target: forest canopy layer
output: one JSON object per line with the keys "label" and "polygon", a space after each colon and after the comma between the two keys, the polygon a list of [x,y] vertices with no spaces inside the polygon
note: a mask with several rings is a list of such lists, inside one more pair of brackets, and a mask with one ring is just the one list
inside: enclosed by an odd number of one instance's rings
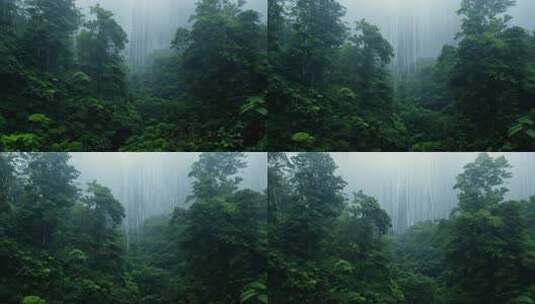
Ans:
{"label": "forest canopy layer", "polygon": [[[379,27],[364,20],[346,23],[345,8],[336,0],[271,0],[269,4],[269,52],[271,68],[269,98],[270,111],[268,129],[270,148],[275,151],[313,150],[332,151],[448,151],[535,150],[535,35],[527,29],[511,25],[512,17],[506,14],[517,2],[509,0],[463,0],[457,9],[460,25],[453,45],[445,45],[438,59],[404,63],[417,66],[407,70],[393,72],[394,49]],[[419,33],[404,33],[400,45],[418,44],[413,36]],[[401,30],[410,31],[410,26]]]}
{"label": "forest canopy layer", "polygon": [[[223,0],[205,0],[194,2],[195,10],[183,27],[174,28],[173,38],[165,40],[157,31],[142,31],[155,21],[133,18],[128,34],[103,1],[83,15],[73,0],[3,0],[0,5],[0,149],[6,151],[259,151],[522,151],[535,150],[535,36],[531,29],[519,25],[507,14],[515,8],[516,0],[458,0],[458,7],[446,6],[457,14],[458,24],[450,43],[443,45],[440,54],[413,62],[404,57],[399,48],[425,48],[413,25],[397,28],[401,32],[395,44],[382,28],[366,19],[348,21],[345,8],[336,0],[269,0],[267,16],[249,8],[245,1]],[[414,21],[409,17],[399,23]]]}
{"label": "forest canopy layer", "polygon": [[508,192],[507,180],[511,178],[511,166],[504,156],[493,157],[483,152],[473,161],[467,164],[457,177],[454,187],[458,192],[456,207],[446,219],[421,222],[400,233],[391,234],[392,221],[387,212],[381,208],[381,202],[361,191],[348,198],[342,190],[349,184],[337,174],[337,165],[329,153],[301,153],[293,156],[283,153],[269,153],[269,239],[270,249],[268,277],[268,287],[271,303],[330,303],[343,304],[356,303],[465,304],[482,303],[511,304],[530,303],[535,300],[535,282],[533,278],[535,267],[535,195],[525,200],[505,200],[504,195]]}
{"label": "forest canopy layer", "polygon": [[267,303],[266,277],[267,261],[267,199],[264,193],[241,187],[242,179],[239,172],[247,166],[244,153],[201,153],[189,170],[192,192],[185,202],[168,214],[162,214],[148,218],[140,229],[127,230],[124,224],[126,202],[118,201],[110,189],[94,181],[81,188],[76,182],[80,172],[69,163],[70,155],[66,153],[0,153],[0,303],[13,304],[80,304],[235,303]]}
{"label": "forest canopy layer", "polygon": [[384,203],[360,190],[349,197],[343,190],[351,184],[338,175],[337,164],[329,153],[269,154],[269,186],[266,193],[243,188],[240,172],[246,165],[244,153],[202,153],[189,169],[192,191],[185,203],[169,212],[147,218],[140,229],[127,229],[124,223],[126,203],[118,200],[109,188],[93,180],[83,188],[74,183],[80,172],[72,166],[67,153],[0,153],[0,275],[0,302],[8,304],[68,304],[72,303],[133,304],[288,304],[297,302],[311,304],[471,304],[476,303],[525,304],[535,301],[533,274],[535,270],[535,196],[514,200],[506,199],[513,168],[505,157],[482,153],[465,165],[452,186],[457,192],[456,205],[447,218],[421,222],[394,233],[391,216],[380,206]]}
{"label": "forest canopy layer", "polygon": [[244,2],[204,0],[196,2],[196,9],[190,20],[190,27],[177,29],[173,40],[147,64],[126,69],[124,55],[129,36],[103,4],[91,8],[88,16],[83,16],[73,0],[1,0],[0,5],[0,149],[6,151],[168,151],[256,150],[260,148],[264,138],[264,121],[267,114],[264,103],[266,59],[266,27],[258,12],[243,8]]}

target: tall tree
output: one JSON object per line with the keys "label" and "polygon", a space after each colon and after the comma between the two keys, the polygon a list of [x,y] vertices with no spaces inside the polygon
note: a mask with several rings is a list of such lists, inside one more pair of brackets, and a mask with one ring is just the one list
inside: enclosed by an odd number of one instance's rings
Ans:
{"label": "tall tree", "polygon": [[344,41],[346,37],[346,28],[341,18],[345,15],[345,9],[335,0],[319,0],[315,1],[305,0],[296,0],[292,8],[290,15],[293,20],[292,25],[293,29],[289,41],[289,45],[288,56],[286,64],[292,69],[291,76],[294,80],[298,80],[302,84],[311,87],[325,85],[326,75],[333,61],[333,56],[334,52]]}
{"label": "tall tree", "polygon": [[8,89],[6,83],[9,83],[11,78],[14,77],[14,73],[17,65],[15,54],[15,44],[16,40],[15,31],[16,31],[15,24],[15,19],[17,15],[18,1],[14,0],[2,0],[0,3],[0,79],[2,83],[2,91],[7,91]]}
{"label": "tall tree", "polygon": [[66,153],[35,153],[30,155],[27,165],[24,169],[24,175],[26,179],[23,190],[24,190],[22,197],[18,203],[16,216],[17,218],[17,228],[22,229],[18,237],[35,245],[43,249],[48,250],[52,249],[54,237],[60,231],[60,227],[65,224],[64,220],[69,211],[78,196],[78,188],[73,184],[80,173],[72,166],[68,162],[71,156]]}
{"label": "tall tree", "polygon": [[285,150],[289,147],[297,151],[314,149],[319,151],[334,150],[368,150],[372,147],[384,150],[397,150],[404,149],[407,131],[402,121],[396,114],[393,99],[393,89],[387,66],[393,58],[393,48],[380,32],[379,28],[363,20],[357,22],[353,30],[347,28],[344,21],[345,9],[338,0],[324,0],[316,1],[304,0],[286,1],[282,0],[269,2],[274,11],[269,13],[273,23],[268,29],[268,37],[275,45],[269,49],[270,64],[273,72],[270,78],[269,92],[270,122],[267,126],[270,137],[269,143],[274,150]]}
{"label": "tall tree", "polygon": [[262,228],[265,224],[266,206],[266,196],[250,190],[242,190],[232,194],[197,200],[190,208],[186,221],[186,227],[181,243],[180,249],[186,260],[185,269],[185,276],[189,283],[191,293],[188,297],[199,303],[239,303],[242,294],[249,290],[248,284],[265,285],[266,275],[266,254],[265,233]]}
{"label": "tall tree", "polygon": [[195,303],[243,303],[245,298],[251,303],[268,303],[265,289],[266,271],[266,239],[267,199],[263,194],[250,190],[237,190],[242,178],[234,176],[245,166],[243,153],[202,153],[198,162],[193,164],[190,175],[193,179],[193,189],[195,201],[182,219],[186,225],[179,247],[185,258],[184,275],[189,282],[189,294],[185,298]]}
{"label": "tall tree", "polygon": [[[192,19],[192,28],[185,45],[175,43],[174,47],[183,50],[181,67],[182,75],[182,82],[186,91],[195,105],[195,115],[203,121],[203,125],[199,127],[201,132],[206,133],[212,136],[219,133],[217,140],[234,141],[239,142],[226,144],[242,144],[247,138],[259,140],[263,133],[262,128],[252,121],[243,122],[240,116],[250,109],[247,105],[251,105],[254,110],[258,109],[258,104],[264,104],[263,97],[266,86],[265,72],[267,44],[264,25],[260,23],[260,15],[254,11],[241,9],[246,1],[238,1],[237,5],[233,1],[225,0],[202,0],[197,2],[196,12]],[[265,115],[265,110],[260,110],[260,114]]]}
{"label": "tall tree", "polygon": [[281,247],[286,253],[304,258],[314,258],[322,255],[319,244],[332,226],[335,220],[342,212],[344,205],[344,199],[341,192],[346,184],[344,180],[336,174],[337,165],[328,153],[301,153],[291,158],[294,168],[290,182],[294,188],[293,202],[285,221],[280,225],[284,232],[281,238]]}
{"label": "tall tree", "polygon": [[74,0],[26,0],[25,4],[29,17],[28,23],[21,42],[24,56],[26,62],[31,62],[33,66],[42,71],[49,72],[56,72],[72,66],[73,62],[73,36],[78,28],[80,23],[80,13],[77,8]]}
{"label": "tall tree", "polygon": [[467,121],[462,125],[468,135],[466,148],[475,149],[486,149],[490,147],[496,149],[501,149],[507,136],[507,132],[514,122],[533,107],[533,79],[535,72],[533,68],[535,47],[533,36],[523,28],[509,25],[511,17],[505,14],[508,9],[516,3],[511,0],[464,0],[458,12],[462,19],[461,31],[457,34],[458,44],[449,79],[449,87],[456,102],[456,110]]}
{"label": "tall tree", "polygon": [[348,205],[343,214],[337,222],[334,229],[333,243],[329,243],[333,253],[332,262],[328,270],[333,279],[330,283],[328,297],[336,303],[352,303],[361,301],[374,303],[403,303],[404,299],[399,287],[393,279],[395,276],[391,270],[385,238],[391,227],[391,220],[385,210],[381,209],[376,199],[361,192],[354,194],[354,198]]}
{"label": "tall tree", "polygon": [[291,189],[288,182],[288,172],[292,166],[293,166],[289,157],[285,152],[272,152],[268,154],[268,217],[270,224],[275,225],[278,223],[287,211],[288,205],[291,200]]}
{"label": "tall tree", "polygon": [[[379,108],[387,114],[392,114],[392,88],[389,83],[388,74],[386,67],[391,61],[394,55],[393,47],[390,44],[381,34],[379,28],[363,20],[356,23],[355,29],[355,33],[349,40],[348,45],[341,49],[337,69],[338,82],[350,89],[358,95],[351,108],[346,108],[350,113],[361,110],[363,108],[368,110],[366,114],[376,112]],[[336,110],[338,113],[341,109]]]}
{"label": "tall tree", "polygon": [[14,184],[14,166],[12,160],[10,156],[6,154],[0,154],[0,214],[10,211],[11,207],[10,204],[11,204],[13,188]]}
{"label": "tall tree", "polygon": [[273,68],[275,73],[279,74],[283,72],[284,68],[284,62],[285,46],[289,29],[288,26],[286,8],[287,0],[272,0],[268,2],[268,27],[267,31],[268,43],[268,53],[270,66]]}
{"label": "tall tree", "polygon": [[81,68],[91,79],[94,83],[95,91],[97,96],[108,97],[124,97],[126,94],[125,74],[121,52],[125,47],[127,40],[127,35],[122,28],[113,18],[113,13],[104,9],[99,4],[89,9],[94,18],[86,22],[83,29],[78,36],[78,61]]}
{"label": "tall tree", "polygon": [[191,198],[202,199],[211,198],[220,195],[230,194],[237,190],[238,184],[242,181],[242,177],[236,176],[240,169],[246,168],[246,164],[243,160],[246,154],[239,152],[218,153],[212,152],[201,153],[198,161],[193,164],[189,177],[193,178],[193,194]]}
{"label": "tall tree", "polygon": [[335,217],[340,214],[344,201],[341,192],[347,184],[340,176],[336,175],[337,166],[332,157],[327,153],[301,153],[292,158],[292,162],[295,168],[291,183],[295,185],[295,189],[299,200],[306,201],[311,208],[328,218]]}
{"label": "tall tree", "polygon": [[462,31],[457,35],[459,36],[480,35],[490,30],[503,30],[511,17],[503,14],[512,6],[516,5],[516,0],[463,0],[461,3],[461,8],[457,11],[462,17],[461,25]]}
{"label": "tall tree", "polygon": [[122,258],[123,252],[120,236],[117,229],[125,216],[125,211],[120,202],[116,200],[109,189],[100,185],[95,181],[88,184],[86,196],[82,198],[83,210],[80,226],[81,230],[79,235],[88,236],[90,241],[86,244],[80,244],[80,249],[85,249],[90,258],[90,267],[94,267],[110,274],[117,274],[121,273],[123,264]]}
{"label": "tall tree", "polygon": [[526,224],[521,214],[522,208],[520,203],[515,201],[504,201],[504,194],[508,190],[502,187],[504,180],[511,177],[510,166],[504,157],[492,158],[487,153],[481,153],[474,162],[467,165],[464,172],[458,176],[456,188],[460,189],[459,200],[459,211],[453,213],[449,233],[449,238],[446,244],[446,259],[451,275],[451,284],[455,287],[456,301],[460,303],[471,303],[478,301],[501,303],[509,303],[510,299],[520,300],[530,284],[524,275],[526,269],[533,269],[534,266],[529,257],[529,241]]}
{"label": "tall tree", "polygon": [[503,186],[506,179],[513,176],[509,171],[511,167],[505,157],[501,156],[493,159],[488,153],[481,153],[474,162],[467,164],[464,168],[464,172],[457,176],[457,182],[453,188],[461,190],[458,195],[459,201],[459,209],[464,212],[469,212],[474,213],[484,208],[494,207],[504,200],[504,194],[509,190]]}

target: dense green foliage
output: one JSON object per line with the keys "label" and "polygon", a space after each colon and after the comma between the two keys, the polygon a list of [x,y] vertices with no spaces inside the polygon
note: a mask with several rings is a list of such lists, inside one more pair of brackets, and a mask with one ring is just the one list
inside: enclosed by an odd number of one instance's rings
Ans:
{"label": "dense green foliage", "polygon": [[270,148],[274,150],[375,150],[379,149],[400,150],[405,149],[403,140],[406,135],[407,130],[394,111],[393,94],[387,68],[393,56],[393,49],[380,33],[378,28],[368,23],[364,20],[357,22],[350,31],[342,21],[345,12],[343,7],[335,0],[308,1],[304,0],[291,1],[277,0],[270,2],[269,28],[270,62],[273,72],[270,76],[269,102],[270,114],[268,126],[269,142]]}
{"label": "dense green foliage", "polygon": [[411,144],[414,150],[507,150],[535,150],[535,124],[533,113],[535,109],[535,35],[520,27],[508,25],[512,18],[504,13],[516,2],[508,0],[492,1],[464,0],[458,12],[462,19],[461,29],[457,35],[457,46],[444,46],[442,53],[436,62],[428,63],[409,76],[404,84],[398,97],[403,106],[402,115],[410,128],[415,130]]}
{"label": "dense green foliage", "polygon": [[242,153],[202,153],[198,162],[193,164],[190,175],[193,179],[193,195],[187,200],[193,202],[188,209],[176,208],[171,216],[153,218],[146,221],[143,231],[132,245],[131,255],[135,266],[133,274],[143,296],[138,303],[232,303],[267,304],[266,282],[267,278],[267,212],[265,195],[248,189],[241,190],[237,187],[242,180],[236,175],[240,169],[245,167]]}
{"label": "dense green foliage", "polygon": [[135,274],[136,280],[141,280],[140,291],[144,295],[139,303],[222,303],[267,304],[266,280],[267,228],[267,200],[264,194],[246,189],[237,189],[241,179],[236,176],[239,169],[245,166],[242,153],[203,153],[193,166],[190,175],[193,179],[193,194],[188,200],[193,202],[188,209],[176,208],[170,218],[157,218],[147,221],[142,233],[134,244],[132,256],[142,263],[137,263]]}
{"label": "dense green foliage", "polygon": [[128,37],[108,11],[96,5],[84,19],[72,0],[3,0],[0,4],[0,150],[50,151],[110,150],[135,151],[291,150],[348,151],[434,151],[535,150],[535,35],[522,27],[512,25],[507,10],[516,3],[510,0],[463,0],[458,11],[461,23],[454,45],[445,45],[439,58],[416,63],[408,71],[392,73],[394,50],[377,27],[364,20],[350,23],[344,21],[346,9],[336,0],[268,0],[268,26],[257,11],[243,9],[244,1],[216,0],[197,1],[190,28],[178,28],[168,50],[154,52],[147,64],[126,69],[122,55]]}
{"label": "dense green foliage", "polygon": [[527,201],[504,201],[504,195],[508,190],[503,187],[506,178],[510,178],[509,165],[503,157],[493,159],[486,154],[481,154],[476,161],[466,166],[464,172],[458,176],[456,186],[459,190],[459,207],[453,211],[449,219],[434,223],[424,223],[411,228],[407,233],[399,238],[398,249],[399,264],[407,271],[417,273],[421,282],[429,282],[435,289],[434,299],[436,303],[474,303],[478,302],[501,303],[532,303],[535,298],[535,287],[532,274],[535,269],[535,240],[533,232],[532,210],[535,203],[535,195]]}
{"label": "dense green foliage", "polygon": [[166,54],[151,61],[151,66],[135,68],[129,73],[126,68],[122,54],[127,42],[127,35],[116,22],[112,13],[97,5],[90,10],[90,16],[83,17],[73,0],[1,0],[0,8],[0,151],[117,151],[246,150],[259,149],[264,137],[264,120],[267,114],[264,98],[266,88],[265,71],[267,67],[265,29],[257,12],[244,9],[228,0],[204,0],[198,2],[191,29],[178,29],[176,38]]}
{"label": "dense green foliage", "polygon": [[458,13],[462,21],[455,46],[445,46],[440,57],[436,61],[419,63],[415,71],[391,77],[389,66],[394,55],[392,47],[382,36],[378,28],[362,20],[349,27],[342,21],[345,14],[344,8],[335,0],[274,0],[270,2],[269,21],[269,54],[271,68],[269,98],[270,115],[268,124],[269,144],[271,150],[372,151],[384,151],[533,150],[535,139],[535,92],[535,35],[520,27],[509,25],[511,18],[505,14],[515,1],[505,0],[463,0]]}
{"label": "dense green foliage", "polygon": [[[143,147],[144,143],[156,141],[155,136],[167,139],[161,150],[177,147],[188,150],[259,150],[265,143],[265,132],[264,128],[267,111],[265,101],[267,60],[266,27],[260,20],[260,14],[254,11],[242,9],[243,1],[213,0],[197,1],[197,9],[191,20],[193,24],[191,29],[179,28],[173,41],[171,53],[157,54],[152,67],[138,71],[134,74],[132,83],[138,93],[135,102],[141,110],[141,115],[144,120],[152,122],[150,127],[142,134],[131,139],[123,150],[135,150]],[[162,116],[171,116],[162,123]]]}
{"label": "dense green foliage", "polygon": [[123,206],[114,198],[109,189],[92,181],[83,192],[75,186],[75,180],[78,176],[78,171],[68,164],[69,156],[64,153],[52,153],[48,154],[0,154],[2,183],[1,188],[0,254],[0,303],[70,303],[131,303],[138,293],[137,288],[131,277],[125,270],[125,245],[124,234],[120,227],[124,214]]}
{"label": "dense green foliage", "polygon": [[368,196],[361,192],[355,194],[352,200],[346,200],[342,193],[346,183],[335,173],[336,165],[331,157],[324,153],[303,153],[290,158],[283,154],[270,154],[269,183],[270,211],[274,214],[270,218],[270,240],[269,283],[270,299],[274,303],[403,303],[404,295],[398,283],[389,258],[387,243],[387,234],[390,230],[391,222],[389,217],[374,198]]}
{"label": "dense green foliage", "polygon": [[360,192],[348,201],[341,193],[346,183],[335,173],[336,165],[327,153],[302,153],[290,158],[285,153],[271,153],[270,158],[269,177],[270,243],[269,266],[269,284],[270,300],[274,303],[446,303],[458,304],[471,303],[533,303],[535,299],[535,287],[533,277],[535,269],[535,238],[533,223],[534,196],[528,201],[506,201],[503,196],[508,190],[504,186],[507,178],[511,177],[510,166],[504,157],[493,158],[482,152],[474,162],[465,166],[464,172],[458,175],[455,188],[459,190],[459,203],[448,219],[417,224],[401,234],[391,235],[391,221],[386,212],[380,208],[377,200]]}
{"label": "dense green foliage", "polygon": [[128,247],[122,222],[126,212],[109,189],[95,182],[89,183],[83,191],[74,185],[79,172],[68,164],[69,155],[65,153],[36,154],[0,154],[0,270],[0,302],[8,304],[113,303],[138,304],[151,303],[234,303],[267,304],[267,212],[265,195],[248,189],[239,189],[238,170],[245,166],[242,153],[204,153],[192,167],[191,174],[194,186],[191,205],[187,209],[177,208],[172,214],[147,219],[139,233],[128,233]]}
{"label": "dense green foliage", "polygon": [[264,304],[271,303],[399,303],[454,304],[485,303],[508,304],[532,303],[535,299],[533,275],[535,271],[535,195],[527,200],[505,200],[507,178],[512,177],[507,159],[482,153],[457,176],[458,204],[446,220],[420,223],[399,234],[393,234],[391,220],[375,198],[359,192],[349,199],[343,194],[346,183],[336,172],[337,165],[328,153],[301,153],[290,157],[284,153],[269,153],[269,187],[267,195],[239,187],[238,171],[245,166],[243,153],[202,153],[191,169],[193,190],[187,208],[176,208],[173,213],[147,219],[141,229],[129,233],[127,243],[122,222],[126,212],[109,189],[93,181],[82,190],[73,183],[79,174],[68,162],[69,156],[63,153],[39,154],[0,154],[0,271],[0,302],[8,304],[29,303],[162,303]]}
{"label": "dense green foliage", "polygon": [[85,20],[72,1],[3,0],[1,4],[0,55],[0,149],[5,150],[146,150],[157,151],[180,150],[311,150],[533,150],[535,139],[535,67],[535,35],[520,27],[509,25],[511,18],[504,14],[515,1],[464,0],[458,12],[462,21],[455,46],[445,46],[438,60],[419,63],[414,72],[391,77],[389,67],[395,52],[376,27],[362,19],[350,26],[342,21],[346,10],[335,0],[269,0],[269,30],[262,22],[258,13],[227,0],[199,0],[190,28],[179,28],[169,50],[155,53],[147,66],[136,66],[128,74],[121,53],[127,42],[127,36],[109,12],[98,6],[92,8],[90,18]]}

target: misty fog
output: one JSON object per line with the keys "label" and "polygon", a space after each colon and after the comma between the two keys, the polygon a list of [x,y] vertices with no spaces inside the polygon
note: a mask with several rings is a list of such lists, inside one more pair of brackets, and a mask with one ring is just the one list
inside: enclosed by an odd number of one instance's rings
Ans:
{"label": "misty fog", "polygon": [[[346,19],[348,26],[353,27],[353,22],[364,19],[380,27],[382,34],[388,39],[395,49],[394,69],[399,72],[403,72],[414,67],[414,63],[422,59],[430,59],[438,56],[444,44],[453,44],[455,35],[459,30],[460,23],[456,12],[460,7],[461,0],[376,0],[372,1],[350,0],[340,0],[340,3],[346,7]],[[512,24],[519,25],[531,30],[535,30],[535,20],[532,15],[535,10],[535,0],[517,0],[517,5],[507,13],[513,17]]]}
{"label": "misty fog", "polygon": [[[347,9],[346,19],[348,26],[353,27],[353,22],[363,18],[380,27],[383,34],[394,46],[396,57],[393,65],[396,70],[401,71],[412,68],[418,60],[434,58],[438,56],[443,45],[453,43],[455,34],[459,29],[459,19],[456,12],[459,8],[461,0],[378,0],[372,1],[350,0],[339,0]],[[88,8],[98,3],[115,14],[117,19],[128,34],[130,42],[127,52],[128,61],[133,65],[146,63],[147,58],[153,51],[167,49],[177,28],[181,26],[188,26],[190,17],[194,13],[196,0],[78,0],[78,4],[84,13],[88,14]],[[508,13],[514,17],[513,23],[531,29],[535,29],[535,19],[530,15],[535,9],[535,2],[531,0],[517,0],[517,5]],[[267,14],[267,0],[248,0],[244,8],[259,11],[265,21]]]}
{"label": "misty fog", "polygon": [[[188,177],[192,164],[198,159],[200,153],[72,153],[71,163],[80,171],[79,185],[83,188],[86,183],[96,180],[101,184],[111,189],[115,197],[124,205],[126,212],[125,224],[128,231],[134,231],[140,228],[145,219],[151,216],[169,214],[176,206],[187,206],[184,201],[191,193],[191,181]],[[241,188],[248,188],[258,191],[264,191],[267,186],[267,174],[266,170],[267,153],[246,153],[247,167],[238,174],[243,178]]]}
{"label": "misty fog", "polygon": [[[339,168],[337,172],[343,177],[348,184],[346,188],[347,195],[351,198],[351,193],[362,190],[368,195],[374,196],[391,217],[393,225],[395,231],[401,231],[414,224],[424,220],[446,218],[457,203],[456,192],[453,188],[456,181],[456,176],[462,172],[465,165],[475,160],[479,153],[331,153]],[[506,181],[506,187],[511,191],[506,195],[506,199],[526,199],[535,194],[535,153],[492,153],[491,156],[504,155],[513,167],[511,171],[514,177]]]}
{"label": "misty fog", "polygon": [[[82,8],[82,12],[88,16],[89,7],[99,4],[104,8],[111,11],[115,14],[117,20],[128,35],[129,41],[129,45],[126,52],[127,61],[132,65],[141,65],[146,63],[151,53],[160,50],[169,50],[171,42],[178,27],[188,27],[190,18],[195,11],[195,4],[198,0],[77,0],[78,6]],[[244,6],[245,9],[252,9],[258,11],[265,20],[267,13],[267,4],[266,0],[248,0]]]}

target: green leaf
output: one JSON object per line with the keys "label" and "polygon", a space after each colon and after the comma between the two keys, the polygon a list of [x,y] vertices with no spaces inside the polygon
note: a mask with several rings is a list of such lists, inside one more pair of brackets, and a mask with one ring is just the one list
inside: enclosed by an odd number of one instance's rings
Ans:
{"label": "green leaf", "polygon": [[262,303],[266,304],[268,303],[268,299],[267,295],[260,295],[258,298],[258,300]]}
{"label": "green leaf", "polygon": [[292,139],[294,142],[303,143],[313,143],[315,140],[315,138],[309,134],[305,132],[297,132],[299,133],[295,133],[292,137]]}
{"label": "green leaf", "polygon": [[508,137],[512,137],[518,133],[523,129],[523,126],[521,124],[517,124],[515,125],[509,129],[508,133]]}
{"label": "green leaf", "polygon": [[240,299],[240,303],[246,303],[249,299],[253,298],[256,294],[255,290],[248,290],[244,292],[241,295]]}
{"label": "green leaf", "polygon": [[535,139],[535,131],[534,129],[530,129],[526,131],[526,133],[530,138]]}
{"label": "green leaf", "polygon": [[41,124],[45,126],[49,124],[53,121],[45,115],[43,114],[37,113],[29,116],[28,119],[30,122],[38,124]]}
{"label": "green leaf", "polygon": [[535,124],[534,123],[533,120],[529,119],[531,118],[525,117],[521,117],[523,118],[518,119],[518,122],[522,124],[531,125]]}
{"label": "green leaf", "polygon": [[266,109],[262,106],[265,104],[265,100],[262,97],[258,96],[254,96],[247,99],[247,103],[241,106],[240,110],[240,114],[242,115],[247,113],[251,111],[256,111],[261,114],[263,115],[267,115],[268,113],[267,109]]}
{"label": "green leaf", "polygon": [[46,304],[46,301],[42,300],[40,297],[36,296],[26,296],[28,297],[24,297],[22,301],[22,304]]}
{"label": "green leaf", "polygon": [[262,115],[265,116],[269,115],[268,114],[268,110],[264,108],[258,108],[256,111]]}
{"label": "green leaf", "polygon": [[259,290],[266,290],[267,288],[264,284],[258,281],[257,281],[250,283],[248,286],[251,288]]}

